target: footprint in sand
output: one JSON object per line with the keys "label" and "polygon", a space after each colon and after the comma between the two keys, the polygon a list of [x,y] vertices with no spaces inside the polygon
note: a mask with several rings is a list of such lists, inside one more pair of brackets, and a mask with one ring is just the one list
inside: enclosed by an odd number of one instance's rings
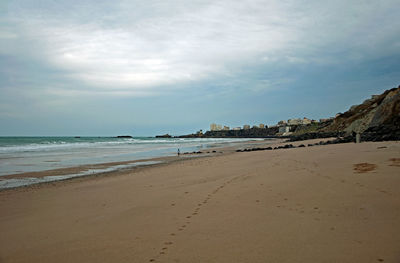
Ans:
{"label": "footprint in sand", "polygon": [[392,158],[388,160],[392,163],[388,166],[391,166],[400,167],[400,158]]}

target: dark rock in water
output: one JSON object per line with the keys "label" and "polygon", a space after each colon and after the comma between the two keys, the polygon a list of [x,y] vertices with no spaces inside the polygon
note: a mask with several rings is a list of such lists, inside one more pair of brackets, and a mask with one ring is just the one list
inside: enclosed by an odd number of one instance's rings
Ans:
{"label": "dark rock in water", "polygon": [[212,153],[216,153],[215,149],[214,151],[213,149]]}
{"label": "dark rock in water", "polygon": [[134,138],[132,136],[128,135],[124,135],[120,136],[115,137],[117,138]]}
{"label": "dark rock in water", "polygon": [[266,150],[272,150],[274,148],[270,147],[267,147]]}
{"label": "dark rock in water", "polygon": [[314,144],[308,144],[308,147],[310,147],[314,146]]}
{"label": "dark rock in water", "polygon": [[172,138],[172,136],[168,134],[164,134],[166,135],[160,135],[154,136],[157,138]]}
{"label": "dark rock in water", "polygon": [[305,145],[303,144],[301,144],[297,147],[305,147]]}

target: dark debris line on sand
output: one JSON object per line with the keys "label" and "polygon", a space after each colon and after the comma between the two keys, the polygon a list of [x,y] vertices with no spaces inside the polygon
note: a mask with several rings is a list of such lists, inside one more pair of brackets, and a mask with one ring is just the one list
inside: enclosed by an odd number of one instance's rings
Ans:
{"label": "dark debris line on sand", "polygon": [[[307,147],[303,144],[298,145],[300,146],[295,146],[291,144],[286,144],[286,145],[274,147],[275,148],[269,147],[263,148],[261,147],[245,149],[241,150],[241,149],[236,150],[236,152],[248,152],[255,151],[274,150],[283,149],[296,148],[300,148]],[[336,144],[354,142],[353,137],[349,136],[350,137],[341,138],[337,138],[333,140],[325,141],[321,141],[317,143],[312,144],[308,144],[308,147],[323,145]]]}

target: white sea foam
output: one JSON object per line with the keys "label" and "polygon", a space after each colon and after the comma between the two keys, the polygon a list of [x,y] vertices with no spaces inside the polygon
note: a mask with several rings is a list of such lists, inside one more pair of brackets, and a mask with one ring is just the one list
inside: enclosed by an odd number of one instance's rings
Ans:
{"label": "white sea foam", "polygon": [[[26,152],[37,151],[49,151],[67,149],[90,148],[95,148],[105,146],[109,147],[112,146],[119,146],[124,145],[128,146],[135,145],[164,145],[162,144],[181,145],[183,147],[188,144],[197,143],[207,144],[214,143],[224,143],[246,141],[251,140],[248,139],[214,138],[174,138],[170,139],[122,139],[110,139],[110,141],[84,142],[64,142],[66,141],[48,142],[35,143],[20,145],[14,145],[4,146],[0,147],[0,153]],[[252,140],[259,140],[261,139],[250,139]]]}
{"label": "white sea foam", "polygon": [[145,159],[156,157],[176,155],[178,148],[182,152],[187,152],[203,150],[209,148],[228,145],[234,142],[240,142],[252,140],[262,140],[264,139],[210,138],[122,138],[89,137],[83,138],[61,137],[29,137],[31,138],[18,137],[12,138],[0,137],[0,176],[28,172],[39,171],[70,167],[81,165],[90,164],[106,163],[118,161],[127,161]]}

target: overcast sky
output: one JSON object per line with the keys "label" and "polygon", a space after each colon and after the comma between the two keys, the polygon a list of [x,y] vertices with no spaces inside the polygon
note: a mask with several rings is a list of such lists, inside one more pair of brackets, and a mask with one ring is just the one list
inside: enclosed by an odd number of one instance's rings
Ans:
{"label": "overcast sky", "polygon": [[245,0],[199,1],[191,0],[155,1],[43,0],[1,0],[0,5],[0,135],[109,135],[130,134],[134,135],[179,134],[190,133],[200,129],[208,129],[211,122],[234,126],[263,123],[271,125],[282,119],[307,117],[316,119],[328,117],[347,110],[351,105],[360,103],[371,95],[400,85],[400,4],[398,0],[371,1],[343,0],[327,1],[285,0],[269,1]]}

